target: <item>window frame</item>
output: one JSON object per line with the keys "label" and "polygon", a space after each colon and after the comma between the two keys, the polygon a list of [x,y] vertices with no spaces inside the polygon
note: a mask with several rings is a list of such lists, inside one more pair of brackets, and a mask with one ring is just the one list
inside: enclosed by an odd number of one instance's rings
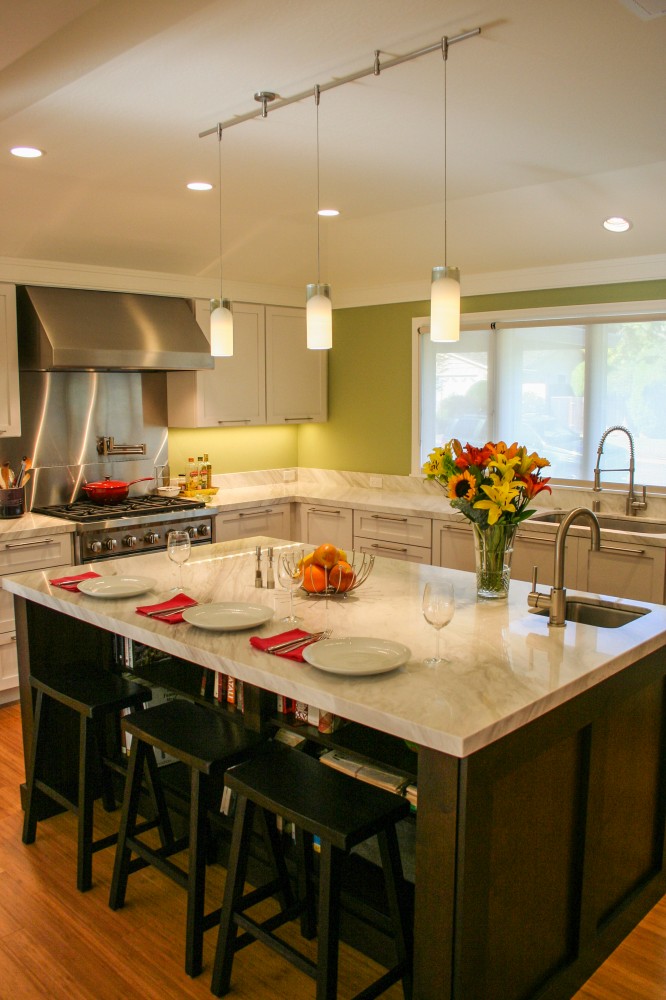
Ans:
{"label": "window frame", "polygon": [[[498,327],[529,327],[583,323],[588,325],[596,320],[602,323],[625,322],[632,319],[637,321],[666,320],[666,300],[645,300],[616,303],[592,303],[584,305],[497,310],[462,314],[460,331],[484,329],[494,330]],[[429,335],[430,316],[421,316],[412,318],[412,396],[411,475],[422,478],[420,453],[421,437],[421,360],[420,337]],[[552,484],[570,488],[592,488],[593,479],[577,480],[552,478]],[[493,402],[497,399],[498,385],[498,368],[492,341],[488,358],[492,362],[493,384]],[[666,495],[666,487],[646,484],[651,493]],[[626,484],[609,482],[608,486],[626,490]]]}

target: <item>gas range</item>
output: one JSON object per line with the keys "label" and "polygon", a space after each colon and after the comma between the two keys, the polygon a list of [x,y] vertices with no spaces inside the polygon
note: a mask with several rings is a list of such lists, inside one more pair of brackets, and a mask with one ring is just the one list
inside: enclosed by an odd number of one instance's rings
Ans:
{"label": "gas range", "polygon": [[33,508],[33,512],[61,518],[77,523],[74,541],[75,563],[80,564],[96,560],[139,554],[146,551],[157,551],[166,549],[168,531],[175,527],[188,530],[193,544],[210,544],[213,533],[213,515],[202,502],[179,497],[171,498],[148,494],[109,505],[98,505],[84,498],[69,503]]}

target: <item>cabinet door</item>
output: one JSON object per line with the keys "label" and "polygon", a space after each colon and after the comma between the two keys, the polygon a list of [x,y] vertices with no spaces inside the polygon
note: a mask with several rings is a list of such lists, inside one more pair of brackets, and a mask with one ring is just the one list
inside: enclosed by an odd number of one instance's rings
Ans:
{"label": "cabinet door", "polygon": [[[170,426],[192,427],[243,426],[266,424],[265,377],[265,327],[263,306],[243,303],[234,303],[234,354],[230,358],[215,358],[215,367],[209,370],[167,373],[168,421]],[[206,335],[210,339],[210,304],[208,300],[197,300],[195,307],[196,319]]]}
{"label": "cabinet door", "polygon": [[[514,545],[511,574],[514,579],[532,581],[533,566],[537,565],[538,585],[553,587],[554,582],[554,565],[555,535],[537,532],[528,529],[522,530],[519,526]],[[578,539],[568,535],[565,544],[564,584],[566,588],[580,588],[578,582]]]}
{"label": "cabinet door", "polygon": [[305,309],[285,307],[266,306],[266,423],[271,424],[310,422],[324,422],[327,418],[327,378],[328,352],[324,350],[308,350],[306,344],[306,328]]}
{"label": "cabinet door", "polygon": [[595,552],[590,550],[587,539],[580,539],[578,562],[578,590],[655,603],[664,603],[666,549],[633,543],[608,543],[602,539],[601,551]]}
{"label": "cabinet door", "polygon": [[433,520],[433,536],[432,547],[434,564],[442,567],[470,572],[475,572],[474,544],[471,526],[465,523],[455,523]]}
{"label": "cabinet door", "polygon": [[236,509],[219,513],[215,519],[215,541],[226,541],[260,535],[264,535],[286,539],[290,539],[290,505],[272,505],[258,508]]}
{"label": "cabinet door", "polygon": [[18,669],[15,632],[0,633],[0,704],[7,700],[13,700],[18,697]]}
{"label": "cabinet door", "polygon": [[0,283],[0,437],[17,437],[21,435],[19,394],[19,384],[17,344],[16,302],[15,285]]}
{"label": "cabinet door", "polygon": [[317,545],[327,542],[331,542],[340,548],[347,550],[351,549],[353,545],[353,513],[351,509],[318,504],[314,505],[300,504],[300,530],[297,537],[312,545]]}

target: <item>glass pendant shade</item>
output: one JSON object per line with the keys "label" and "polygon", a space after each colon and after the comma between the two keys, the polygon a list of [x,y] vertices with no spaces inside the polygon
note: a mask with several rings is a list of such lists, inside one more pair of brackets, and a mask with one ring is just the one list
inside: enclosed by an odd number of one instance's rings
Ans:
{"label": "glass pendant shade", "polygon": [[332,348],[332,304],[330,296],[330,285],[314,283],[306,286],[306,311],[307,349],[328,349]]}
{"label": "glass pendant shade", "polygon": [[218,300],[214,299],[210,301],[212,307],[210,319],[210,338],[211,356],[216,357],[233,357],[233,318],[230,301],[226,299]]}
{"label": "glass pendant shade", "polygon": [[460,336],[460,273],[458,268],[452,267],[434,267],[432,271],[430,337],[432,342],[447,342],[458,341]]}

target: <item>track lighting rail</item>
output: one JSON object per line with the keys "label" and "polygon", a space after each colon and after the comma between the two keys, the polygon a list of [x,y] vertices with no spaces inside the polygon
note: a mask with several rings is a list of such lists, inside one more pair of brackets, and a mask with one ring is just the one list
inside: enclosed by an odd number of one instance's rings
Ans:
{"label": "track lighting rail", "polygon": [[[380,51],[376,50],[373,65],[342,77],[337,77],[327,83],[316,85],[319,93],[325,92],[372,75],[377,76],[383,71],[436,51],[440,51],[446,60],[449,46],[480,34],[482,29],[478,27],[452,37],[444,37],[430,45],[403,55],[394,57],[384,62],[380,61]],[[275,100],[276,95],[265,92],[255,95],[255,100],[261,101],[262,107],[224,121],[198,134],[200,139],[215,134],[220,138],[223,130],[258,117],[267,117],[269,109],[271,114],[279,109],[312,97],[313,87],[292,96]],[[270,101],[271,107],[267,107]]]}

